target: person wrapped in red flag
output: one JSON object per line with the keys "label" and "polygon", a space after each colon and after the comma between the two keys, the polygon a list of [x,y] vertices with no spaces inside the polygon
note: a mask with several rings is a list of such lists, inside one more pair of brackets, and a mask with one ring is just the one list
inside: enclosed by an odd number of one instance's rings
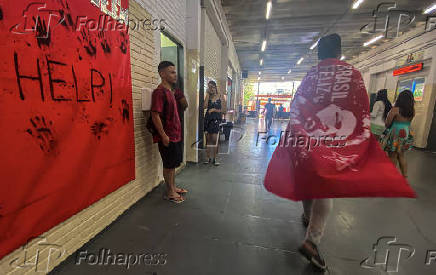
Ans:
{"label": "person wrapped in red flag", "polygon": [[327,266],[319,253],[317,247],[323,234],[326,220],[332,206],[331,198],[362,197],[398,197],[415,198],[415,193],[388,158],[370,131],[370,121],[369,100],[361,74],[351,65],[339,60],[341,53],[341,39],[339,35],[333,34],[321,39],[318,44],[318,56],[321,62],[308,72],[297,92],[291,106],[290,122],[280,141],[269,164],[264,183],[266,189],[278,196],[296,201],[303,201],[304,212],[303,221],[308,228],[305,241],[299,250],[312,264],[324,270]]}

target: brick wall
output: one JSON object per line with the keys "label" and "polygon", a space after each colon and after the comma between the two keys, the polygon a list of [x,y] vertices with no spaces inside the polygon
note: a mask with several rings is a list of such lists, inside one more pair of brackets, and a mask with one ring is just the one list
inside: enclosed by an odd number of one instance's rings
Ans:
{"label": "brick wall", "polygon": [[[62,246],[66,250],[63,256],[55,261],[51,258],[50,270],[78,249],[115,220],[127,209],[153,189],[160,181],[159,175],[161,162],[157,146],[152,144],[151,136],[145,128],[145,119],[144,114],[141,110],[141,97],[140,88],[154,89],[158,83],[158,76],[155,65],[156,61],[155,36],[154,31],[130,31],[133,96],[133,105],[135,132],[136,170],[136,180],[126,185],[84,210],[58,225],[42,235],[46,238],[48,243]],[[35,269],[15,269],[10,266],[10,262],[16,258],[24,259],[24,250],[20,248],[5,257],[0,262],[0,274],[35,274]],[[134,1],[130,0],[129,18],[151,18],[151,14]],[[28,255],[35,255],[37,247],[35,242],[30,242]],[[39,248],[41,255],[48,255],[48,248],[44,249]],[[40,268],[48,261],[41,256]],[[28,261],[32,261],[31,257]]]}
{"label": "brick wall", "polygon": [[[204,55],[205,77],[212,78],[216,80],[218,85],[218,88],[223,92],[225,91],[225,87],[219,87],[223,83],[220,83],[221,77],[222,44],[208,16],[206,14],[205,23],[205,46],[204,51],[205,49]],[[226,75],[226,71],[222,73]]]}
{"label": "brick wall", "polygon": [[[153,18],[158,19],[164,19],[166,23],[165,26],[167,31],[177,40],[183,45],[185,44],[185,33],[186,11],[186,0],[137,0],[138,3],[150,13]],[[156,56],[159,57],[159,55]]]}
{"label": "brick wall", "polygon": [[[187,84],[188,80],[187,75],[188,75],[186,43],[186,29],[187,5],[186,0],[136,0],[142,7],[149,11],[153,19],[165,20],[164,26],[165,28],[164,32],[184,47],[184,58],[185,62],[184,67],[184,91],[190,107],[185,115],[184,135],[185,145],[185,152],[186,152],[184,160],[195,161],[195,151],[189,146],[196,141],[197,120],[189,120],[186,118],[195,116],[195,109],[198,105],[196,101],[197,94],[196,90],[189,89]],[[160,32],[155,31],[154,34],[155,51],[153,63],[154,68],[156,69],[160,61],[160,42],[161,44]]]}

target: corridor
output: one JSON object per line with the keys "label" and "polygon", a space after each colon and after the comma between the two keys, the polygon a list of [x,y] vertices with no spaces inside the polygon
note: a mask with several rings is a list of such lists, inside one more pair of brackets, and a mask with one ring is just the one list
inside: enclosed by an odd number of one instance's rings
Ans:
{"label": "corridor", "polygon": [[[221,166],[217,167],[201,164],[189,164],[176,178],[177,184],[189,190],[186,201],[178,206],[162,200],[163,185],[158,187],[128,210],[113,223],[51,272],[51,274],[95,274],[224,275],[250,274],[255,275],[318,274],[297,252],[297,247],[301,244],[305,231],[301,221],[301,204],[278,198],[267,192],[262,185],[264,175],[274,147],[261,140],[256,144],[258,130],[262,131],[261,123],[253,119],[242,126],[245,130],[245,138],[231,146],[231,154],[220,156]],[[415,249],[414,256],[407,260],[406,253],[402,254],[398,274],[435,274],[436,264],[425,266],[427,251],[436,249],[436,217],[435,202],[436,154],[422,151],[411,151],[407,156],[409,163],[411,184],[418,195],[419,199],[337,199],[320,248],[329,266],[328,274],[389,274],[380,268],[370,269],[361,267],[361,262],[374,254],[373,246],[380,237],[396,237],[398,243],[409,245]],[[101,249],[109,249],[114,254],[167,254],[165,263],[154,266],[132,265],[127,269],[125,265],[114,265],[90,264],[85,261],[77,264],[80,253],[98,254]],[[275,122],[271,133],[278,134],[286,126],[285,122]]]}
{"label": "corridor", "polygon": [[[308,236],[302,251],[317,266],[330,274],[348,275],[373,274],[436,275],[436,0],[348,0],[74,0],[0,1],[0,188],[0,275],[64,274],[233,275],[264,275],[319,274],[298,251],[305,238],[301,203],[283,199],[265,190],[264,178],[268,189],[289,198],[337,198],[331,213],[329,200],[312,204]],[[217,166],[205,164],[206,150],[197,149],[197,141],[206,137],[209,144],[216,144],[215,134],[222,131],[227,139],[231,127],[230,141],[221,140]],[[368,141],[369,127],[374,136],[384,137],[385,151],[403,163],[403,151],[407,150],[408,171],[401,165],[403,175],[408,175],[410,186],[385,157],[374,138]],[[283,149],[283,160],[272,153],[289,120],[295,123],[295,145]],[[305,140],[309,152],[314,137],[319,148],[311,155],[296,149]],[[386,199],[373,196],[414,197],[414,189],[417,199]],[[265,118],[268,122],[269,133],[265,132]],[[217,164],[212,153],[209,162]],[[324,237],[318,244],[327,221]],[[274,169],[267,169],[271,159]]]}

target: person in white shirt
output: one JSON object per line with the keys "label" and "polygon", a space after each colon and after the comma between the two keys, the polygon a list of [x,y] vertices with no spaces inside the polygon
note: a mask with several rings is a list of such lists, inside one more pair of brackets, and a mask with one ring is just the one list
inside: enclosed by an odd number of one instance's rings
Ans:
{"label": "person in white shirt", "polygon": [[385,129],[385,122],[387,115],[390,111],[392,109],[392,105],[387,96],[387,90],[385,89],[381,89],[383,90],[378,91],[375,104],[374,103],[373,109],[371,113],[371,132],[375,135],[378,140],[383,133]]}

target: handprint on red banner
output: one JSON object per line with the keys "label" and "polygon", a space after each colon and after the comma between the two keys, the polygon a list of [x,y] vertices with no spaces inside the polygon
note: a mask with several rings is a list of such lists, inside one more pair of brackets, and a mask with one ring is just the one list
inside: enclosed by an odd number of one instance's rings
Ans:
{"label": "handprint on red banner", "polygon": [[44,153],[50,153],[55,151],[57,143],[54,135],[54,131],[52,130],[53,126],[53,121],[48,121],[42,116],[37,116],[29,120],[33,126],[25,131],[36,140],[39,146]]}
{"label": "handprint on red banner", "polygon": [[124,32],[120,32],[121,35],[119,43],[120,43],[120,49],[123,54],[126,54],[127,52],[127,45],[129,44],[128,37]]}
{"label": "handprint on red banner", "polygon": [[100,31],[99,33],[98,31],[98,37],[100,41],[101,46],[104,52],[107,53],[111,53],[111,42],[108,36],[106,36],[104,31]]}
{"label": "handprint on red banner", "polygon": [[90,56],[95,56],[97,52],[96,44],[96,40],[95,37],[93,37],[87,28],[85,28],[81,30],[80,35],[78,38],[78,39],[81,43],[86,51]]}
{"label": "handprint on red banner", "polygon": [[91,132],[99,141],[103,135],[108,135],[109,133],[110,128],[113,122],[113,118],[107,118],[103,121],[96,121],[91,127]]}
{"label": "handprint on red banner", "polygon": [[129,121],[130,119],[130,107],[126,100],[123,99],[122,102],[122,114],[123,122],[125,123]]}

